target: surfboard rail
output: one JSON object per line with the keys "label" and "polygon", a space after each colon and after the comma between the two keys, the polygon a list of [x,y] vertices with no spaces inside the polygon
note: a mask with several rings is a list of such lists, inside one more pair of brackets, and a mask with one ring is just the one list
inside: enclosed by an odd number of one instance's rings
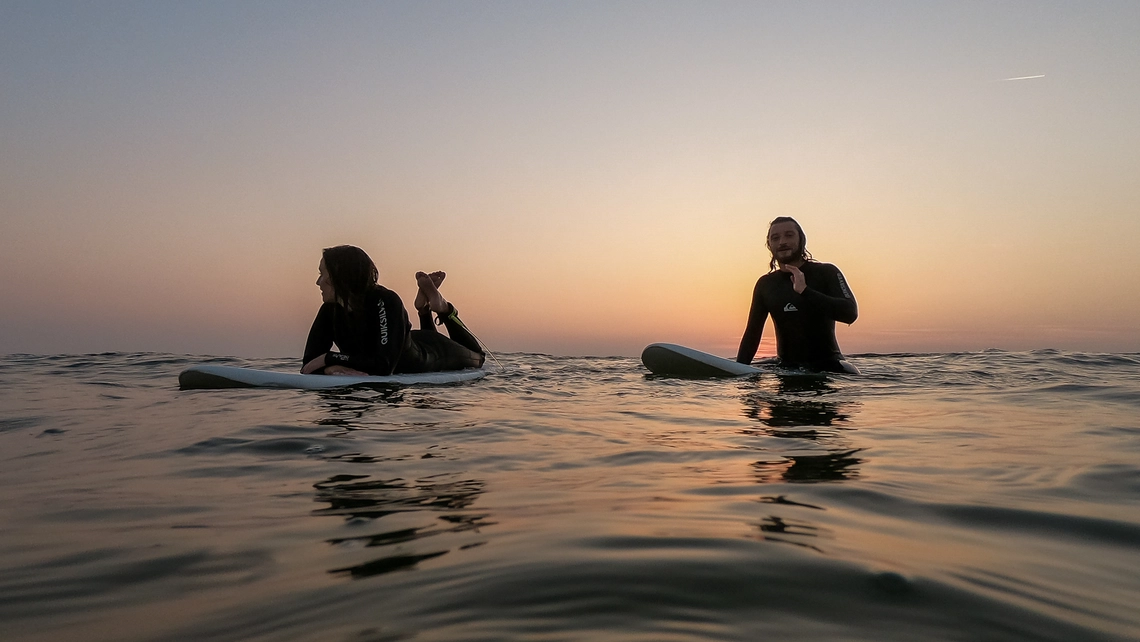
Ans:
{"label": "surfboard rail", "polygon": [[442,385],[480,379],[486,375],[486,370],[479,368],[452,371],[382,376],[354,376],[289,373],[231,366],[209,365],[197,365],[184,370],[179,376],[179,386],[181,390],[243,388],[318,389],[328,389],[358,386],[407,385]]}
{"label": "surfboard rail", "polygon": [[[741,363],[680,345],[668,343],[652,343],[643,350],[642,362],[654,375],[690,378],[741,377],[757,374],[765,371],[750,365]],[[797,369],[776,368],[775,372],[784,375],[806,375],[817,376],[824,373],[820,371]],[[844,374],[862,374],[855,365],[845,360],[839,360],[838,364]]]}
{"label": "surfboard rail", "polygon": [[763,372],[758,368],[680,345],[668,343],[652,343],[644,349],[641,356],[643,364],[655,375],[695,378],[726,377],[738,377],[751,375]]}

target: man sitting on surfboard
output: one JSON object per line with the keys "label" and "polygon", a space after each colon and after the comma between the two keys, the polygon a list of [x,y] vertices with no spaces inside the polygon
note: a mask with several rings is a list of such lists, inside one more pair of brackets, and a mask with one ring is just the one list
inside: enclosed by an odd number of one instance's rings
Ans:
{"label": "man sitting on surfboard", "polygon": [[[344,245],[323,249],[316,283],[320,289],[323,303],[310,330],[304,352],[302,374],[384,375],[456,370],[481,367],[485,358],[477,340],[460,321],[454,307],[440,294],[438,287],[446,276],[443,272],[415,273],[419,289],[414,305],[419,315],[421,330],[413,330],[406,310],[396,293],[378,284],[378,270],[368,255],[360,248]],[[433,311],[447,329],[450,339],[437,332],[432,319]],[[335,342],[340,352],[330,351]]]}
{"label": "man sitting on surfboard", "polygon": [[781,366],[835,372],[858,372],[853,366],[844,361],[835,337],[835,322],[853,323],[858,315],[857,304],[841,272],[833,265],[814,261],[806,248],[806,236],[798,223],[790,217],[778,217],[770,223],[766,245],[771,253],[770,272],[761,277],[756,283],[746,329],[740,342],[736,362],[750,365],[758,349],[766,318],[770,315],[775,326],[777,352]]}

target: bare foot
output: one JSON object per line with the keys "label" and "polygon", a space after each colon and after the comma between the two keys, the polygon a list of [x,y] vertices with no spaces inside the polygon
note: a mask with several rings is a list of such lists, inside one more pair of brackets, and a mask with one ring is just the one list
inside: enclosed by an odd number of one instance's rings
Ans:
{"label": "bare foot", "polygon": [[[417,310],[421,310],[428,306],[428,300],[421,284],[421,287],[414,302],[414,306]],[[441,285],[445,278],[446,274],[442,271],[438,271],[425,275],[430,278],[431,283],[437,288]],[[419,282],[420,276],[426,274],[422,272],[417,272],[416,275],[417,282]]]}
{"label": "bare foot", "polygon": [[444,315],[449,311],[449,305],[445,298],[439,293],[435,279],[435,275],[439,274],[439,281],[442,282],[444,276],[444,272],[437,272],[430,275],[423,272],[416,272],[416,279],[420,289],[416,299],[417,305],[417,309],[423,309],[418,305],[421,296],[428,307],[437,314]]}

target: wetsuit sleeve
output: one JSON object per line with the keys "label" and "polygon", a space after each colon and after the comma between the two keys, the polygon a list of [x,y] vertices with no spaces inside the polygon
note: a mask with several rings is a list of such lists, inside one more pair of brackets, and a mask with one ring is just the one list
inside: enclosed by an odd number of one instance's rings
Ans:
{"label": "wetsuit sleeve", "polygon": [[823,291],[808,286],[802,294],[804,300],[808,302],[814,310],[821,312],[825,317],[844,323],[851,324],[857,319],[858,313],[857,303],[850,290],[841,272],[833,266],[829,266],[830,270],[823,282]]}
{"label": "wetsuit sleeve", "polygon": [[385,376],[392,374],[402,354],[408,326],[407,314],[397,294],[388,292],[378,297],[370,314],[370,335],[367,339],[372,349],[366,354],[350,354],[330,352],[326,354],[326,364],[331,365],[341,365],[374,375]]}
{"label": "wetsuit sleeve", "polygon": [[333,344],[333,324],[334,304],[326,303],[321,306],[309,332],[304,351],[302,366],[329,350]]}
{"label": "wetsuit sleeve", "polygon": [[763,300],[759,280],[754,289],[753,297],[746,328],[739,346],[736,361],[743,364],[751,364],[760,344],[763,328],[769,313]]}

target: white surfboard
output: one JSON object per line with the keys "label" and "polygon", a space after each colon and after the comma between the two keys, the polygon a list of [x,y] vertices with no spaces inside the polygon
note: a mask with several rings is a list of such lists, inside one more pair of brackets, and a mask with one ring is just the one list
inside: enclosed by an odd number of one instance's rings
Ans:
{"label": "white surfboard", "polygon": [[763,371],[755,367],[675,344],[655,343],[644,348],[642,355],[642,362],[653,374],[695,378],[714,377],[735,377],[756,374]]}
{"label": "white surfboard", "polygon": [[306,389],[326,389],[366,385],[414,385],[421,384],[434,385],[454,383],[478,379],[486,376],[486,370],[477,368],[454,371],[391,375],[387,376],[351,376],[290,373],[217,365],[198,365],[183,371],[179,376],[179,385],[182,390],[195,389],[243,388],[252,387]]}

